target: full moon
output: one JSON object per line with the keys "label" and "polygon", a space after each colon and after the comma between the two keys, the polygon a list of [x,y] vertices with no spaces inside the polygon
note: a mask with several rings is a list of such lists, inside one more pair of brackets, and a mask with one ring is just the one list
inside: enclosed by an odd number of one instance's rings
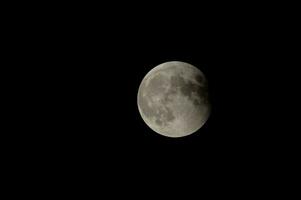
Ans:
{"label": "full moon", "polygon": [[189,135],[195,132],[205,124],[210,114],[211,107],[208,96],[208,85],[206,77],[199,69],[188,63],[177,61],[173,61],[160,64],[147,73],[139,86],[137,99],[138,109],[144,122],[154,131],[164,136],[176,138]]}

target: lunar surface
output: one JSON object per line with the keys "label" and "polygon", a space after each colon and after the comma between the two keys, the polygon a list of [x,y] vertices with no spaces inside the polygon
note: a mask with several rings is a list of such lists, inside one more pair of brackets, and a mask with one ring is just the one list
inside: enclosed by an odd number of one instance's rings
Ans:
{"label": "lunar surface", "polygon": [[137,101],[139,111],[145,123],[154,131],[164,136],[177,138],[189,135],[195,132],[205,124],[210,114],[210,110],[211,108],[208,96],[208,86],[207,81],[203,73],[197,68],[185,62],[174,61],[161,64],[152,69],[143,79],[139,87]]}

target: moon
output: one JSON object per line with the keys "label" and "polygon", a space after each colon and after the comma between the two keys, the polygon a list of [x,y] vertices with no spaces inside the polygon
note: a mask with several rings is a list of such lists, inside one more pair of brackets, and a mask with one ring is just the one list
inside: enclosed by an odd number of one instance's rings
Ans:
{"label": "moon", "polygon": [[172,61],[163,63],[155,67],[145,75],[138,89],[137,102],[139,112],[143,120],[152,130],[161,135],[174,138],[186,136],[195,132],[203,126],[209,117],[211,109],[208,92],[208,83],[206,77],[199,69],[192,65],[184,62],[176,61]]}

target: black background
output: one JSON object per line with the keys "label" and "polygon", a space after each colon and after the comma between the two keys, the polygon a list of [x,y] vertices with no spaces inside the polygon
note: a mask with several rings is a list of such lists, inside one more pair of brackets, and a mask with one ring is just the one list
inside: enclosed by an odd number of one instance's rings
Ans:
{"label": "black background", "polygon": [[[266,153],[268,133],[263,133],[266,122],[261,121],[264,114],[262,109],[265,100],[261,97],[265,91],[261,81],[263,73],[263,61],[258,54],[262,51],[256,44],[249,33],[234,34],[237,30],[227,26],[223,29],[211,31],[197,24],[176,23],[149,26],[160,22],[149,22],[145,21],[127,24],[122,20],[116,24],[117,28],[112,28],[108,25],[90,30],[90,26],[73,30],[73,26],[63,31],[63,36],[59,34],[55,40],[57,46],[51,46],[51,52],[55,61],[49,68],[55,76],[59,78],[58,82],[53,81],[55,86],[54,97],[56,113],[52,113],[51,117],[55,128],[50,132],[51,141],[59,147],[54,151],[56,156],[68,165],[75,162],[87,163],[94,167],[108,167],[108,171],[115,170],[123,175],[127,174],[127,169],[136,174],[136,170],[143,170],[148,174],[154,171],[160,174],[197,171],[226,169],[229,162],[232,170],[240,170],[232,165],[249,165],[250,159],[266,159],[264,155]],[[147,72],[160,63],[174,60],[186,61],[196,66],[204,72],[208,78],[213,109],[210,118],[204,127],[195,134],[184,138],[172,139],[163,137],[155,133],[147,127],[140,116],[137,106],[137,94],[139,85]],[[230,28],[231,33],[226,33]],[[220,31],[226,32],[220,35]]]}
{"label": "black background", "polygon": [[[48,178],[61,185],[83,182],[97,187],[104,182],[110,188],[120,184],[120,188],[132,182],[143,187],[153,181],[161,188],[177,186],[183,184],[188,187],[195,181],[209,186],[217,181],[225,186],[232,182],[238,183],[247,180],[274,180],[274,165],[281,154],[286,141],[279,142],[283,136],[272,131],[281,109],[275,100],[284,87],[280,84],[275,85],[280,77],[275,75],[281,70],[275,66],[283,61],[277,50],[281,44],[274,35],[273,21],[268,17],[254,18],[252,14],[244,14],[244,10],[234,13],[206,12],[198,7],[168,12],[163,8],[154,10],[149,7],[132,11],[119,10],[107,12],[98,9],[65,7],[54,10],[41,9],[28,18],[18,18],[21,35],[15,32],[19,50],[24,56],[21,60],[29,66],[19,71],[30,75],[28,79],[30,86],[24,86],[26,99],[23,104],[27,106],[26,122],[23,126],[30,134],[18,136],[20,142],[26,141],[24,149],[20,154],[33,171],[41,171],[41,180]],[[154,67],[161,63],[175,60],[187,62],[202,70],[208,79],[212,113],[206,124],[193,135],[176,139],[161,136],[154,132],[143,122],[137,107],[137,96],[138,88],[144,76]]]}

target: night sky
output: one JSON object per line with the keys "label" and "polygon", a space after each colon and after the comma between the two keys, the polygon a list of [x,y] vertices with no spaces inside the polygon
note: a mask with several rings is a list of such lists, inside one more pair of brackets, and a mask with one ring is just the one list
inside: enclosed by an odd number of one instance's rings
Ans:
{"label": "night sky", "polygon": [[[104,174],[112,176],[104,179],[113,187],[115,182],[109,183],[112,179],[125,184],[132,179],[139,184],[144,184],[146,180],[161,181],[162,176],[172,181],[182,178],[186,181],[207,179],[213,181],[219,179],[228,180],[235,176],[238,181],[243,179],[239,174],[250,177],[258,175],[259,171],[267,169],[268,163],[277,158],[281,151],[281,135],[270,130],[275,124],[275,108],[280,108],[273,95],[284,91],[281,85],[274,86],[280,76],[273,76],[273,72],[280,72],[271,61],[278,62],[273,50],[277,45],[270,32],[264,31],[266,26],[258,23],[255,30],[251,17],[242,18],[230,15],[226,18],[212,14],[202,15],[200,11],[194,12],[174,12],[167,14],[163,8],[161,12],[141,11],[130,15],[124,14],[116,18],[98,11],[90,12],[86,11],[63,14],[56,18],[50,17],[40,18],[38,22],[24,25],[23,31],[33,29],[39,24],[37,31],[28,33],[27,39],[20,51],[29,52],[30,56],[24,56],[24,61],[32,65],[25,71],[36,79],[28,79],[34,89],[32,93],[37,96],[31,102],[37,109],[34,120],[24,125],[32,128],[29,135],[20,136],[20,141],[25,140],[30,141],[27,146],[31,153],[23,154],[51,171],[47,175],[75,181],[86,177],[93,182],[101,181]],[[212,106],[212,112],[206,124],[194,134],[181,138],[167,138],[152,131],[143,121],[137,108],[137,92],[142,79],[153,67],[168,61],[181,61],[190,63],[200,69],[208,79],[209,93]]]}
{"label": "night sky", "polygon": [[[172,29],[167,27],[139,27],[135,24],[130,28],[104,33],[99,29],[78,40],[69,37],[66,50],[61,50],[64,58],[58,61],[57,72],[63,82],[63,87],[57,85],[62,96],[58,103],[60,111],[58,113],[63,129],[58,128],[57,139],[61,150],[75,158],[87,159],[100,165],[99,160],[106,159],[132,166],[142,162],[153,163],[149,165],[177,165],[174,169],[192,166],[214,168],[225,162],[239,162],[250,155],[259,154],[258,150],[263,148],[265,139],[256,127],[260,126],[262,115],[258,113],[258,104],[263,103],[260,99],[261,90],[256,89],[261,77],[254,77],[259,74],[257,62],[252,55],[253,49],[244,47],[252,42],[240,43],[236,35],[223,35],[223,39],[219,38],[218,29],[214,32],[206,31],[200,26],[198,30],[187,28],[181,30],[181,25],[175,24]],[[137,96],[138,88],[143,78],[149,70],[161,63],[175,60],[188,62],[202,70],[208,79],[210,97],[212,104],[212,113],[206,124],[196,133],[187,137],[175,139],[163,137],[152,131],[143,121],[138,111],[137,104]]]}

